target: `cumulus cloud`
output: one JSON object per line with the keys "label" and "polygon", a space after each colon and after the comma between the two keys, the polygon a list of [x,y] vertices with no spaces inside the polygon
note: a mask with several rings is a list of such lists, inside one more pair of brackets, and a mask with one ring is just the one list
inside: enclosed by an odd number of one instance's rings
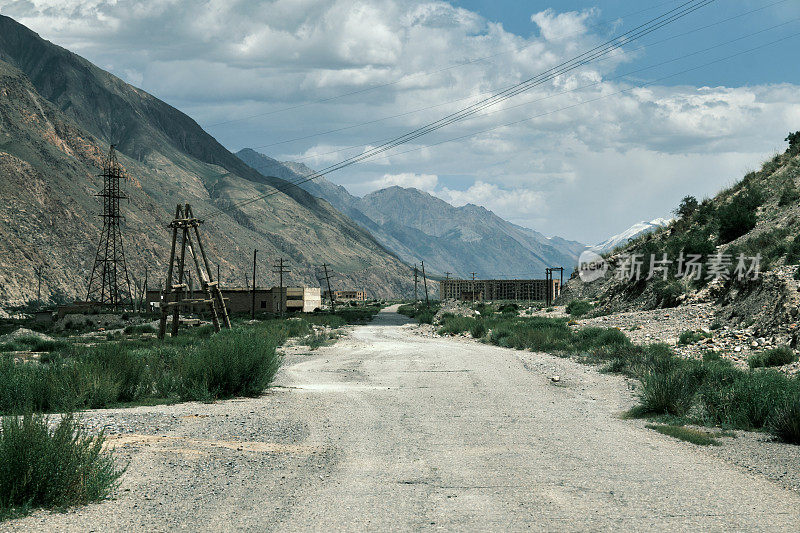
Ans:
{"label": "cumulus cloud", "polygon": [[392,186],[398,186],[406,188],[415,188],[429,192],[432,192],[436,187],[438,183],[438,176],[431,174],[399,173],[401,174],[386,174],[381,178],[373,181],[368,184],[368,189],[373,190],[380,189]]}
{"label": "cumulus cloud", "polygon": [[544,197],[538,190],[524,188],[504,189],[495,184],[478,181],[465,190],[451,189],[445,186],[434,192],[437,196],[455,206],[470,204],[483,206],[497,213],[503,213],[508,219],[517,220],[529,220],[531,213],[541,210],[544,206]]}
{"label": "cumulus cloud", "polygon": [[[495,91],[512,85],[607,40],[608,25],[599,30],[600,9],[560,12],[556,8],[530,14],[531,34],[514,34],[501,24],[444,0],[0,0],[0,11],[188,113],[229,148],[256,147],[279,160],[297,160],[320,169],[450,113]],[[662,77],[708,60],[701,57],[642,73],[637,63],[653,45],[643,51],[618,53],[535,87],[508,102],[328,177],[359,194],[390,185],[421,188],[455,204],[476,203],[525,226],[589,242],[597,242],[639,220],[665,215],[684,194],[706,195],[731,182],[781,145],[780,140],[800,122],[800,90],[792,84],[754,84],[739,87],[678,85]],[[646,75],[663,80],[655,85],[638,77]]]}
{"label": "cumulus cloud", "polygon": [[549,41],[560,41],[573,38],[587,32],[586,21],[594,16],[598,13],[598,9],[591,9],[578,12],[574,12],[556,13],[551,7],[544,11],[536,13],[531,16],[531,21],[537,25],[543,38]]}

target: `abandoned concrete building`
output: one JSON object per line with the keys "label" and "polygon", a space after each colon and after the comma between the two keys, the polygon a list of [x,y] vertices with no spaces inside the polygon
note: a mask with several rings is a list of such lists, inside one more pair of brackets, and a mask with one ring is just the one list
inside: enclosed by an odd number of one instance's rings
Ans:
{"label": "abandoned concrete building", "polygon": [[[440,300],[452,299],[465,301],[498,300],[539,301],[547,300],[547,281],[543,279],[521,280],[477,280],[449,279],[440,281]],[[559,280],[552,280],[551,291],[551,297],[555,298],[559,296],[561,288]]]}
{"label": "abandoned concrete building", "polygon": [[[362,302],[367,299],[366,291],[360,290],[333,290],[334,299],[337,301],[353,301]],[[323,294],[323,299],[328,299],[329,297],[327,289]]]}
{"label": "abandoned concrete building", "polygon": [[[255,309],[257,313],[278,313],[282,311],[295,312],[312,312],[322,307],[321,289],[312,287],[283,287],[273,287],[269,289],[263,288],[255,288]],[[241,288],[223,288],[222,293],[230,313],[241,313],[250,312],[253,298],[253,289]],[[150,308],[159,308],[162,298],[162,292],[158,290],[147,290],[147,301]],[[195,291],[195,297],[201,297],[200,291]]]}

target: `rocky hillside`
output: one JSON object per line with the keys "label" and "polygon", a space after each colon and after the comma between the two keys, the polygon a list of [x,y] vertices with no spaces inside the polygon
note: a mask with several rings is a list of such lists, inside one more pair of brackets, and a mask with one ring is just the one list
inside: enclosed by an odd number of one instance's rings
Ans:
{"label": "rocky hillside", "polygon": [[[469,204],[461,207],[455,207],[425,192],[413,188],[391,187],[371,193],[361,198],[351,195],[345,188],[321,178],[300,185],[313,195],[325,199],[375,236],[377,240],[407,263],[419,263],[422,259],[431,273],[442,275],[447,272],[466,278],[473,270],[481,277],[507,276],[530,277],[542,277],[547,266],[562,266],[570,270],[576,263],[578,255],[586,248],[583,244],[555,237],[548,238],[537,232],[508,222],[482,207]],[[266,175],[297,181],[314,172],[304,165],[289,162],[283,163],[250,149],[244,149],[236,154],[246,163]]]}
{"label": "rocky hillside", "polygon": [[[570,281],[565,299],[576,297],[596,298],[599,303],[595,313],[674,307],[689,303],[713,303],[717,318],[722,323],[751,328],[760,333],[781,333],[794,338],[798,325],[798,288],[800,251],[800,133],[789,135],[790,148],[765,163],[759,171],[749,173],[739,182],[710,199],[699,201],[687,196],[676,210],[677,218],[664,228],[636,239],[605,257],[609,268],[605,277],[589,283],[583,282],[576,272]],[[688,265],[691,256],[701,256],[701,275]],[[641,260],[640,280],[630,279],[631,265]],[[651,263],[650,258],[662,259],[667,254],[668,263]],[[750,271],[757,264],[759,272]]]}
{"label": "rocky hillside", "polygon": [[[126,219],[123,232],[130,272],[140,280],[146,267],[154,284],[162,282],[168,257],[168,233],[166,227],[177,203],[190,202],[199,217],[225,207],[225,214],[207,220],[202,229],[212,261],[221,265],[223,283],[241,286],[252,267],[252,250],[260,249],[259,285],[274,285],[269,262],[283,256],[292,268],[288,283],[316,284],[315,267],[326,261],[340,276],[338,286],[365,288],[377,297],[407,294],[410,287],[408,267],[379,244],[368,232],[325,202],[279,178],[263,176],[220,145],[187,116],[149,94],[127,84],[76,55],[45,40],[8,17],[0,17],[0,195],[0,305],[15,305],[36,298],[35,268],[44,265],[43,297],[58,300],[84,296],[101,226],[100,205],[94,195],[101,189],[100,165],[111,144],[116,144],[120,159],[131,178],[125,186],[131,202],[121,205]],[[232,207],[237,201],[273,192],[277,193],[246,206]]]}

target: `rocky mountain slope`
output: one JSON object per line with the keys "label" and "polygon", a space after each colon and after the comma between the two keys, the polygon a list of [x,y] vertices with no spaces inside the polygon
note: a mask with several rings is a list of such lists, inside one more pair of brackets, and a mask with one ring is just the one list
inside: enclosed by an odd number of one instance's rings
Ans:
{"label": "rocky mountain slope", "polygon": [[[700,202],[687,196],[678,208],[679,216],[666,227],[633,240],[605,257],[608,268],[605,276],[590,282],[583,282],[577,272],[571,278],[564,300],[576,297],[593,298],[599,302],[595,314],[674,307],[689,304],[712,303],[719,323],[747,329],[757,336],[773,334],[797,344],[800,297],[798,281],[800,276],[800,133],[789,135],[790,148],[763,164],[761,170],[749,173],[739,182],[711,198]],[[688,265],[691,258],[696,258],[700,271]],[[640,263],[638,276],[630,277],[636,263]],[[659,264],[666,253],[668,263]]]}
{"label": "rocky mountain slope", "polygon": [[[377,240],[409,264],[423,260],[431,273],[442,275],[448,271],[456,276],[467,277],[474,271],[481,277],[507,276],[526,277],[543,277],[545,266],[562,266],[571,271],[578,256],[586,248],[583,244],[555,237],[548,238],[537,232],[508,222],[482,207],[469,204],[461,207],[455,207],[442,200],[420,190],[395,186],[373,192],[361,198],[352,195],[343,187],[321,178],[300,185],[313,195],[325,199],[375,236]],[[304,165],[290,162],[283,163],[250,149],[244,149],[236,154],[245,162],[263,174],[297,182],[314,171]]]}
{"label": "rocky mountain slope", "polygon": [[[212,262],[221,265],[223,283],[241,286],[252,267],[253,248],[259,248],[259,285],[275,285],[268,263],[283,256],[292,268],[288,284],[316,284],[315,267],[326,261],[339,276],[337,284],[343,288],[365,288],[375,296],[396,296],[409,292],[409,268],[380,245],[367,231],[315,196],[280,179],[261,175],[219,144],[187,116],[149,94],[127,84],[76,55],[45,40],[8,17],[0,16],[0,192],[0,304],[20,304],[36,297],[36,268],[44,265],[43,288],[44,297],[61,300],[84,296],[101,226],[100,205],[94,195],[101,189],[100,166],[110,144],[116,144],[121,162],[131,179],[124,185],[131,201],[121,206],[126,219],[123,233],[130,270],[138,280],[148,267],[152,285],[163,283],[168,255],[168,225],[177,203],[190,202],[199,218],[222,208],[226,213],[206,220],[202,230]],[[236,207],[236,201],[275,192],[263,200]]]}

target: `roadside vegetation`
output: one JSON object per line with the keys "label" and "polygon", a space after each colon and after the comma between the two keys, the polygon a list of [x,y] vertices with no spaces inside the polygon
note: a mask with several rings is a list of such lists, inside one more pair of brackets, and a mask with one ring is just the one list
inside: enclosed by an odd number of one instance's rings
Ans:
{"label": "roadside vegetation", "polygon": [[432,324],[434,317],[441,307],[439,302],[432,302],[429,306],[423,303],[409,304],[401,305],[398,309],[399,313],[417,320],[421,324]]}
{"label": "roadside vegetation", "polygon": [[312,326],[327,326],[334,329],[350,324],[369,321],[378,308],[345,308],[335,314],[325,313],[285,319],[271,319],[249,324],[241,317],[234,320],[234,329],[214,333],[210,326],[182,329],[179,336],[158,341],[146,327],[128,328],[132,337],[82,338],[73,342],[22,338],[14,341],[14,345],[0,347],[3,352],[21,348],[45,353],[38,362],[19,362],[10,354],[0,354],[0,413],[17,415],[30,412],[63,412],[91,408],[104,408],[133,404],[172,403],[182,401],[211,401],[239,396],[258,396],[269,386],[279,367],[280,359],[276,349],[289,338],[304,338],[314,348],[329,340],[330,336],[317,334]]}
{"label": "roadside vegetation", "polygon": [[[299,338],[314,349],[336,337],[334,333],[313,326],[325,326],[334,330],[348,324],[366,323],[380,310],[380,306],[342,307],[336,314],[325,312],[281,318],[267,318],[251,323],[249,317],[239,316],[233,318],[233,329],[215,333],[211,326],[181,329],[179,335],[159,341],[154,336],[155,328],[148,324],[130,325],[113,333],[81,337],[66,337],[50,340],[35,336],[22,336],[0,345],[0,412],[3,416],[0,428],[0,520],[21,516],[35,508],[61,509],[104,499],[114,490],[124,469],[118,467],[111,452],[103,450],[104,434],[89,436],[71,413],[83,409],[190,401],[210,401],[240,396],[257,397],[270,385],[282,361],[276,349],[289,338]],[[68,413],[50,423],[43,413]],[[36,352],[39,359],[17,357],[19,352]]]}
{"label": "roadside vegetation", "polygon": [[[800,444],[800,377],[791,377],[771,369],[742,370],[716,355],[710,355],[702,360],[677,358],[669,346],[664,344],[634,345],[620,330],[600,328],[571,329],[566,319],[495,314],[472,317],[444,316],[438,332],[443,335],[470,332],[473,337],[494,345],[523,350],[541,351],[578,359],[583,362],[600,366],[603,371],[623,374],[640,380],[639,404],[630,414],[666,420],[674,424],[694,424],[746,430],[767,431],[790,443]],[[773,360],[774,355],[765,355],[765,360]]]}
{"label": "roadside vegetation", "polygon": [[583,316],[590,312],[593,307],[591,303],[587,301],[583,300],[576,299],[571,301],[567,304],[566,309],[567,314],[577,317]]}
{"label": "roadside vegetation", "polygon": [[676,425],[663,425],[647,424],[646,427],[654,430],[662,434],[666,435],[698,445],[705,446],[711,445],[716,446],[721,445],[720,441],[716,439],[716,435],[707,431]]}
{"label": "roadside vegetation", "polygon": [[117,466],[112,453],[103,449],[104,435],[89,436],[78,424],[72,415],[65,415],[55,424],[49,424],[45,416],[28,414],[22,417],[3,417],[0,435],[0,520],[24,515],[34,508],[64,509],[70,506],[98,501],[108,497],[116,487],[124,469]]}

